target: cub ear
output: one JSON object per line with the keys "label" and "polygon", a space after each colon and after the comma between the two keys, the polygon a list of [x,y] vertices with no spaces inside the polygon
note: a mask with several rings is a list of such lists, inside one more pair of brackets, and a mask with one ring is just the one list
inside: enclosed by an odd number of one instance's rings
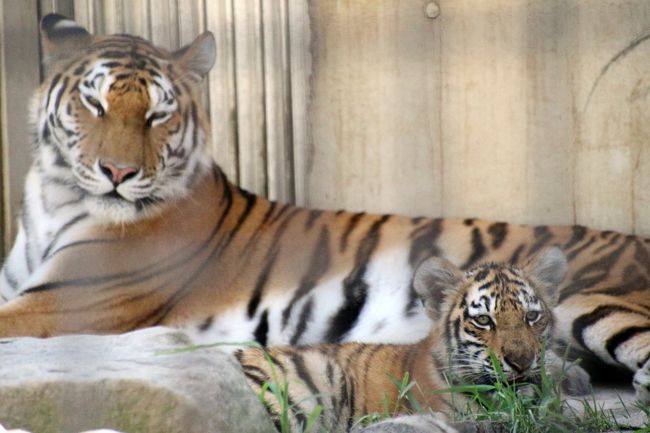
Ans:
{"label": "cub ear", "polygon": [[41,37],[44,59],[46,65],[66,57],[89,45],[92,40],[92,36],[84,27],[72,20],[60,14],[52,13],[43,17],[40,24]]}
{"label": "cub ear", "polygon": [[437,257],[430,257],[421,263],[416,270],[413,279],[413,286],[417,294],[423,301],[428,315],[433,319],[437,319],[440,314],[441,308],[446,296],[467,280],[459,268],[446,259]]}
{"label": "cub ear", "polygon": [[557,247],[548,247],[543,249],[526,263],[523,270],[527,277],[537,284],[546,296],[552,307],[556,304],[559,294],[559,286],[563,281],[568,269],[568,265],[567,260],[563,252]]}
{"label": "cub ear", "polygon": [[207,31],[197,37],[192,43],[181,48],[173,53],[172,56],[184,69],[194,74],[198,81],[205,77],[214,64],[216,57],[216,48],[214,36],[211,32]]}

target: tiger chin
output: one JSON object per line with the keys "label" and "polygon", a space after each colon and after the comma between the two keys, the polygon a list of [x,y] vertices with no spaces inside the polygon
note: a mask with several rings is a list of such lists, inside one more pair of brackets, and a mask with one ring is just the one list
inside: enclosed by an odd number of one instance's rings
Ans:
{"label": "tiger chin", "polygon": [[[408,410],[408,403],[399,403],[397,382],[406,375],[418,385],[411,389],[422,408],[441,413],[443,422],[452,402],[447,393],[435,393],[452,385],[477,384],[494,384],[498,379],[490,354],[494,355],[501,366],[506,380],[515,384],[538,383],[542,363],[569,394],[583,394],[589,391],[589,375],[579,366],[563,368],[561,359],[550,350],[554,320],[552,310],[557,300],[558,287],[567,270],[566,258],[558,248],[547,248],[522,267],[501,263],[484,263],[463,271],[444,258],[429,258],[417,268],[413,281],[415,289],[433,323],[429,335],[419,343],[408,345],[362,344],[324,345],[298,347],[246,348],[235,353],[251,387],[259,394],[266,383],[287,384],[291,408],[289,414],[293,428],[304,427],[308,415],[319,405],[323,409],[318,432],[345,432],[352,427],[354,419],[374,413],[382,413],[384,407],[402,407]],[[279,430],[281,409],[278,400],[267,390],[263,395],[268,412]]]}

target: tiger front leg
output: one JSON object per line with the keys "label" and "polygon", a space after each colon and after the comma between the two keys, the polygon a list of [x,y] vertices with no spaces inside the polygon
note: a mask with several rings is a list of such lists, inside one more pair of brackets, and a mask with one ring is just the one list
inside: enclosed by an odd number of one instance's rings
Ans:
{"label": "tiger front leg", "polygon": [[27,242],[24,229],[20,224],[16,240],[0,271],[0,305],[1,305],[18,296],[30,274],[27,263]]}
{"label": "tiger front leg", "polygon": [[0,337],[47,337],[60,335],[84,333],[95,334],[104,334],[125,332],[148,325],[138,326],[142,319],[134,309],[124,308],[113,308],[116,300],[108,296],[88,290],[72,288],[64,288],[26,293],[0,306]]}
{"label": "tiger front leg", "polygon": [[[49,266],[41,266],[34,272],[22,279],[18,289],[0,292],[0,337],[17,337],[21,336],[42,337],[64,334],[67,327],[65,315],[63,308],[64,303],[62,293],[52,293],[48,291],[38,291],[40,288],[56,283],[49,283]],[[4,275],[11,270],[9,259],[3,271]],[[29,293],[24,292],[30,289],[37,291]],[[8,286],[2,286],[4,290]]]}
{"label": "tiger front leg", "polygon": [[19,337],[45,337],[58,334],[58,329],[50,323],[53,317],[49,309],[42,309],[43,303],[39,301],[40,296],[34,295],[24,295],[10,301],[0,306],[0,338]]}

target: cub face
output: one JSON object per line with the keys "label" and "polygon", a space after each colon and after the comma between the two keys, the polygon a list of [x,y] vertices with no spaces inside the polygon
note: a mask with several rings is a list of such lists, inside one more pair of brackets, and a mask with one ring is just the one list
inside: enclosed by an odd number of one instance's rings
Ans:
{"label": "cub face", "polygon": [[491,352],[501,364],[508,381],[535,380],[539,372],[543,348],[551,335],[553,323],[552,309],[556,302],[557,287],[563,279],[567,269],[566,259],[559,249],[551,248],[543,251],[522,268],[506,264],[484,264],[462,271],[445,259],[439,258],[430,258],[419,266],[414,277],[414,287],[424,303],[428,314],[433,320],[444,348],[438,357],[449,363],[448,370],[453,380],[475,384],[493,384],[496,377],[490,357]]}
{"label": "cub face", "polygon": [[202,34],[190,45],[174,53],[156,47],[143,39],[127,35],[93,36],[77,23],[59,15],[51,14],[42,19],[41,28],[44,55],[49,69],[48,77],[34,98],[32,109],[42,170],[67,184],[81,195],[91,214],[113,222],[127,222],[150,214],[162,203],[186,195],[196,173],[201,171],[209,160],[206,144],[207,122],[197,94],[199,83],[212,66],[215,56],[214,39],[210,33]]}

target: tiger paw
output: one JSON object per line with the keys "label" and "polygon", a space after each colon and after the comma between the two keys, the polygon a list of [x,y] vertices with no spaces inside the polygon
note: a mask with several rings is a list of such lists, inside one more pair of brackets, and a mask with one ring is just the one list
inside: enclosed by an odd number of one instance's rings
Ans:
{"label": "tiger paw", "polygon": [[633,385],[636,392],[636,397],[638,401],[645,403],[650,403],[650,360],[648,360],[640,369],[635,372],[633,379]]}

